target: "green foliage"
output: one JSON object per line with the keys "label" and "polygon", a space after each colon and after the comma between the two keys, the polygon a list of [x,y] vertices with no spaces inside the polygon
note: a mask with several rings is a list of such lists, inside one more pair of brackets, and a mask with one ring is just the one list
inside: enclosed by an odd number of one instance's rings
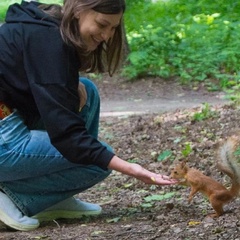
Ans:
{"label": "green foliage", "polygon": [[186,142],[185,147],[182,151],[183,156],[185,157],[190,156],[188,155],[192,152],[192,148],[190,143],[188,142]]}
{"label": "green foliage", "polygon": [[2,0],[0,3],[0,22],[3,22],[5,18],[5,15],[9,5],[15,3],[15,2],[19,2],[21,1],[7,0]]}
{"label": "green foliage", "polygon": [[171,157],[172,155],[172,151],[170,150],[166,150],[162,152],[161,152],[158,157],[157,160],[158,161],[163,161]]}
{"label": "green foliage", "polygon": [[105,221],[108,223],[115,223],[120,221],[121,219],[121,217],[114,217],[116,218],[108,219]]}
{"label": "green foliage", "polygon": [[131,52],[128,57],[128,64],[124,68],[123,74],[131,79],[137,78],[141,76],[159,76],[165,78],[174,77],[178,77],[182,83],[187,83],[191,81],[198,81],[215,80],[215,85],[209,85],[209,90],[217,90],[220,88],[230,87],[227,82],[239,80],[239,72],[238,67],[240,63],[240,23],[239,19],[240,7],[240,3],[233,1],[214,1],[204,0],[200,1],[186,0],[157,1],[153,2],[140,0],[134,4],[129,1],[126,2],[128,7],[126,12],[125,19],[128,40]]}
{"label": "green foliage", "polygon": [[232,87],[232,88],[226,90],[227,94],[227,96],[226,97],[232,101],[236,107],[239,107],[240,105],[240,85],[239,80],[235,82],[234,83]]}
{"label": "green foliage", "polygon": [[170,192],[161,194],[150,195],[144,198],[144,200],[145,202],[141,204],[141,207],[144,208],[148,208],[153,207],[154,203],[154,202],[172,198],[175,194],[177,192]]}
{"label": "green foliage", "polygon": [[198,112],[194,113],[193,118],[194,121],[200,121],[205,120],[209,118],[214,117],[216,116],[216,112],[211,110],[211,109],[208,103],[204,103],[200,112]]}
{"label": "green foliage", "polygon": [[171,192],[167,193],[158,195],[151,195],[144,198],[144,199],[146,202],[159,201],[166,199],[172,198],[175,194],[175,192]]}
{"label": "green foliage", "polygon": [[138,159],[135,158],[127,160],[129,163],[137,163],[138,161]]}
{"label": "green foliage", "polygon": [[[4,22],[7,9],[8,9],[9,5],[16,3],[20,3],[23,1],[19,0],[1,0],[0,5],[0,22]],[[45,3],[58,3],[60,4],[64,1],[62,0],[41,0],[38,2]]]}

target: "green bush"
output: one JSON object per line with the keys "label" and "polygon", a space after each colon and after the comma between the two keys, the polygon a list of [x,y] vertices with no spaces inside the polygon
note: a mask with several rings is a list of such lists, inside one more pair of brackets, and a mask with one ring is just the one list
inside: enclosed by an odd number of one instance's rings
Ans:
{"label": "green bush", "polygon": [[9,5],[15,3],[15,2],[19,2],[21,1],[9,0],[1,0],[0,5],[0,22],[4,22],[5,16],[7,10]]}
{"label": "green bush", "polygon": [[240,11],[240,4],[235,1],[214,1],[204,0],[200,1],[186,0],[170,0],[166,1],[160,0],[154,3],[143,0],[135,4],[128,4],[128,8],[126,12],[125,21],[129,46],[131,51],[128,57],[128,65],[124,66],[123,74],[129,78],[137,78],[141,76],[159,76],[164,78],[177,77],[183,82],[196,81],[214,80],[216,86],[211,85],[211,87],[228,87],[229,80],[234,81],[238,80],[240,74],[238,68],[240,61],[239,51],[240,45],[240,22],[238,18]]}
{"label": "green bush", "polygon": [[[21,0],[1,0],[0,5],[0,22],[4,22],[7,9],[8,9],[9,5],[16,3],[21,3]],[[62,0],[41,0],[38,2],[49,3],[62,3]]]}

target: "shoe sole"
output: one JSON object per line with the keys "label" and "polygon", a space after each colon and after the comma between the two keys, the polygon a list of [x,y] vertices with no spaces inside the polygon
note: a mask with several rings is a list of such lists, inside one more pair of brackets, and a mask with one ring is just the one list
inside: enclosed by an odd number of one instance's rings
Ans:
{"label": "shoe sole", "polygon": [[40,224],[39,223],[35,225],[29,225],[21,224],[11,218],[7,215],[1,210],[0,211],[0,222],[1,220],[4,224],[13,229],[23,231],[30,231],[35,229],[39,227]]}
{"label": "shoe sole", "polygon": [[77,211],[69,211],[59,210],[57,211],[45,211],[38,214],[32,217],[32,218],[37,219],[41,222],[46,221],[50,221],[58,219],[79,219],[85,216],[95,216],[99,215],[102,211],[103,210],[95,211],[83,211],[85,212]]}

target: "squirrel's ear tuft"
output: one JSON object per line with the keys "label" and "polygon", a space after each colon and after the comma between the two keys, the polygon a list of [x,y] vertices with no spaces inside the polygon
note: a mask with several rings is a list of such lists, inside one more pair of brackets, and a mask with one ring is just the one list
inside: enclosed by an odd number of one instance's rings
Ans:
{"label": "squirrel's ear tuft", "polygon": [[181,163],[181,167],[185,167],[186,165],[186,161],[182,161]]}
{"label": "squirrel's ear tuft", "polygon": [[187,172],[189,168],[187,164],[187,161],[182,161],[181,163],[181,167],[183,171]]}

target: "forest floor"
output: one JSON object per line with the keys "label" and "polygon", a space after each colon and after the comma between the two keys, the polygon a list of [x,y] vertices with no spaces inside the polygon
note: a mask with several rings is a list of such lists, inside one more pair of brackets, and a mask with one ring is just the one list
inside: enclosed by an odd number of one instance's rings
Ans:
{"label": "forest floor", "polygon": [[[173,81],[166,82],[159,79],[149,79],[131,83],[119,80],[106,79],[96,83],[100,90],[102,101],[100,128],[100,138],[110,144],[118,155],[127,161],[136,162],[150,170],[168,175],[171,169],[176,162],[183,159],[187,160],[190,166],[198,169],[229,187],[229,180],[217,170],[215,157],[217,142],[239,129],[240,111],[231,105],[223,99],[223,93],[206,91],[203,86],[195,88],[180,85]],[[201,239],[214,240],[240,240],[240,223],[239,219],[240,213],[240,199],[235,200],[225,206],[225,214],[214,220],[207,215],[214,212],[209,202],[200,192],[194,197],[193,202],[189,204],[187,200],[190,188],[176,185],[163,187],[144,184],[132,178],[114,171],[106,180],[78,196],[83,200],[98,203],[103,207],[103,213],[97,217],[85,218],[78,220],[68,220],[60,219],[55,221],[43,223],[38,229],[30,232],[18,232],[7,229],[4,225],[0,225],[0,238],[5,240],[16,239],[24,240],[28,239],[61,240],[73,239],[80,240],[123,240],[127,239],[136,240],[197,240]]]}

